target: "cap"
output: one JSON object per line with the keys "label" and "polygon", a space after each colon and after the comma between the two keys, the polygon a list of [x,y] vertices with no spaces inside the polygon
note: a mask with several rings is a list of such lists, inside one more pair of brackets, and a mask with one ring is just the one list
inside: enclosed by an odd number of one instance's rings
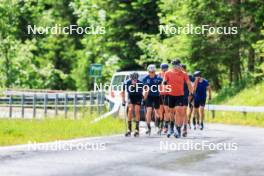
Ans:
{"label": "cap", "polygon": [[201,76],[201,71],[198,70],[194,72],[194,77],[198,77]]}
{"label": "cap", "polygon": [[162,63],[160,66],[160,67],[162,70],[170,68],[169,67],[169,65],[165,63]]}
{"label": "cap", "polygon": [[140,75],[136,72],[135,72],[131,74],[130,73],[130,78],[133,80],[137,80],[139,76]]}
{"label": "cap", "polygon": [[150,64],[147,69],[149,72],[152,72],[156,70],[156,68],[154,64]]}
{"label": "cap", "polygon": [[174,59],[176,60],[172,61],[172,65],[175,66],[180,66],[181,62],[179,59]]}

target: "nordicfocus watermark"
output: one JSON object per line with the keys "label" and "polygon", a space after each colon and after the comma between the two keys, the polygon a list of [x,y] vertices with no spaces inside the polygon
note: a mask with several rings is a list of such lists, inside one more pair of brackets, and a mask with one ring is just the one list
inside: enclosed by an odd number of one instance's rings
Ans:
{"label": "nordicfocus watermark", "polygon": [[97,143],[79,142],[75,142],[73,143],[60,141],[56,141],[52,143],[46,143],[43,144],[35,142],[29,141],[27,145],[27,149],[30,151],[70,151],[74,150],[83,151],[102,151],[106,149],[106,144],[104,143]]}
{"label": "nordicfocus watermark", "polygon": [[83,35],[83,34],[92,35],[105,34],[106,32],[105,27],[101,26],[93,26],[81,27],[77,25],[62,26],[61,24],[56,24],[53,26],[45,26],[47,27],[32,25],[28,25],[27,28],[27,34],[42,35],[48,34],[52,34],[56,35],[59,34],[70,35],[74,34]]}
{"label": "nordicfocus watermark", "polygon": [[100,91],[117,90],[129,90],[129,92],[139,92],[143,90],[145,91],[158,92],[167,92],[167,93],[172,91],[171,85],[163,85],[163,87],[159,86],[161,85],[156,85],[148,86],[150,85],[145,85],[142,83],[136,83],[135,85],[131,84],[130,86],[123,84],[112,85],[99,83],[100,84],[94,83],[94,88],[93,88],[95,92]]}
{"label": "nordicfocus watermark", "polygon": [[234,151],[238,150],[238,144],[236,143],[226,143],[222,142],[218,143],[215,143],[208,141],[205,140],[200,142],[194,142],[191,140],[188,140],[179,142],[160,141],[160,150],[163,151],[201,151],[205,150],[216,151]]}
{"label": "nordicfocus watermark", "polygon": [[216,26],[218,27],[207,25],[194,26],[193,24],[188,24],[185,26],[175,26],[171,24],[172,25],[161,25],[159,26],[159,30],[160,34],[173,35],[185,34],[188,35],[200,35],[211,34],[230,35],[234,35],[238,34],[238,27],[234,26],[230,27]]}

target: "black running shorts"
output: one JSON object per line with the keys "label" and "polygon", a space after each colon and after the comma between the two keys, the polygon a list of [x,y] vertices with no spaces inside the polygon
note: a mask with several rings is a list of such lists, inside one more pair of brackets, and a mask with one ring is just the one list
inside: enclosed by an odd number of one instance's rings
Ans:
{"label": "black running shorts", "polygon": [[160,105],[160,96],[148,96],[145,102],[146,107],[152,107],[156,109],[159,109]]}
{"label": "black running shorts", "polygon": [[141,104],[143,97],[142,95],[129,95],[128,98],[128,104],[138,105],[142,105]]}
{"label": "black running shorts", "polygon": [[173,108],[177,106],[184,106],[184,96],[176,96],[168,95],[168,104],[169,108]]}
{"label": "black running shorts", "polygon": [[184,106],[188,106],[188,96],[184,96],[183,98],[183,102]]}
{"label": "black running shorts", "polygon": [[206,101],[206,99],[200,98],[195,98],[194,101],[194,106],[195,108],[199,108],[201,105],[201,107],[205,107]]}

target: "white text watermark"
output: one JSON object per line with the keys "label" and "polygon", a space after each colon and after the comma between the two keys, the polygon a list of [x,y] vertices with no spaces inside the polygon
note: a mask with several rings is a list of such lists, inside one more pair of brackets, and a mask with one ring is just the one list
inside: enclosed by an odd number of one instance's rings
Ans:
{"label": "white text watermark", "polygon": [[163,151],[201,151],[205,150],[216,151],[234,151],[238,150],[238,144],[236,143],[225,143],[223,142],[215,143],[208,141],[205,140],[200,142],[195,142],[191,140],[187,140],[185,141],[170,142],[168,141],[160,141],[160,150]]}
{"label": "white text watermark", "polygon": [[41,35],[52,34],[56,35],[60,34],[69,35],[75,34],[80,35],[86,34],[89,35],[106,34],[105,27],[101,26],[91,26],[83,27],[76,25],[63,26],[59,24],[55,24],[54,26],[44,26],[28,25],[27,28],[27,34]]}
{"label": "white text watermark", "polygon": [[30,151],[70,151],[74,150],[83,151],[101,151],[106,149],[106,144],[104,143],[98,143],[80,142],[73,142],[75,143],[70,142],[56,141],[52,143],[40,143],[29,141],[27,145],[27,149]]}
{"label": "white text watermark", "polygon": [[161,25],[159,26],[159,30],[160,34],[173,35],[187,34],[188,35],[201,35],[210,34],[229,35],[234,35],[238,34],[238,27],[232,26],[234,27],[225,27],[221,26],[215,27],[209,25],[205,25],[195,26],[192,24],[187,24],[186,26],[182,26],[166,25]]}

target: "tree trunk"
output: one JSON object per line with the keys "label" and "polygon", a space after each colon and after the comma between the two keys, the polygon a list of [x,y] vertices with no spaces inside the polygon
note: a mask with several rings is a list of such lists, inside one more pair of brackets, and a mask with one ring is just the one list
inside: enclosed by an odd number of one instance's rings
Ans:
{"label": "tree trunk", "polygon": [[255,59],[255,51],[252,46],[250,46],[248,56],[248,71],[253,72],[254,71]]}
{"label": "tree trunk", "polygon": [[229,81],[230,87],[232,85],[233,81],[233,65],[231,62],[229,69]]}
{"label": "tree trunk", "polygon": [[238,34],[236,35],[234,35],[233,39],[232,48],[234,53],[233,54],[232,62],[233,68],[232,67],[233,73],[233,81],[235,82],[239,82],[241,73],[241,67],[240,48],[241,42],[240,35],[241,19],[240,21],[241,14],[240,10],[241,2],[240,0],[231,0],[231,4],[233,5],[234,11],[233,21],[233,25],[238,27]]}

